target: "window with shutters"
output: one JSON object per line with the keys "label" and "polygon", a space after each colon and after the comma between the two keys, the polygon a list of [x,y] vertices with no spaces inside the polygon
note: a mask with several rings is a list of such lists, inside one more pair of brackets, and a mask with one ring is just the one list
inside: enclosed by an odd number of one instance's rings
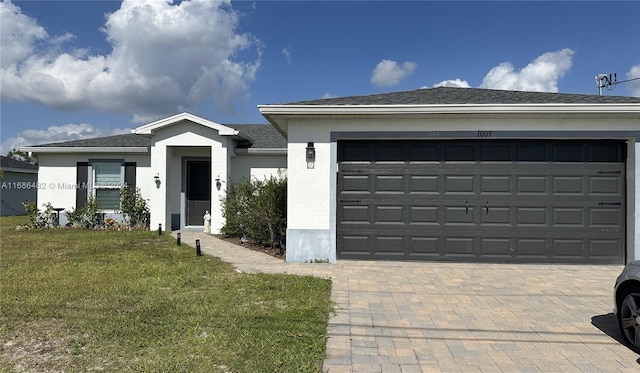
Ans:
{"label": "window with shutters", "polygon": [[93,195],[96,199],[103,210],[118,210],[120,207],[120,191],[124,184],[124,164],[120,161],[93,161],[92,165]]}

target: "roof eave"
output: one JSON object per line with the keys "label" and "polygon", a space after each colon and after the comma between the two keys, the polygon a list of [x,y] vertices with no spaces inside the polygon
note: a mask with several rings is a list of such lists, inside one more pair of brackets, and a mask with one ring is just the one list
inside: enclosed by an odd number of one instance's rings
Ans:
{"label": "roof eave", "polygon": [[236,148],[235,152],[238,154],[259,155],[287,155],[287,148]]}
{"label": "roof eave", "polygon": [[5,172],[27,173],[37,174],[38,173],[38,169],[37,168],[33,169],[21,168],[5,167],[1,167],[0,169]]}
{"label": "roof eave", "polygon": [[267,119],[274,115],[392,115],[415,114],[561,114],[590,114],[601,113],[605,114],[616,113],[625,114],[623,113],[640,114],[640,103],[595,104],[591,103],[579,104],[567,104],[545,103],[543,104],[453,104],[433,105],[429,104],[411,105],[277,105],[258,105],[259,110]]}
{"label": "roof eave", "polygon": [[33,146],[31,147],[21,147],[20,150],[22,151],[40,154],[47,153],[149,153],[149,147],[43,147]]}

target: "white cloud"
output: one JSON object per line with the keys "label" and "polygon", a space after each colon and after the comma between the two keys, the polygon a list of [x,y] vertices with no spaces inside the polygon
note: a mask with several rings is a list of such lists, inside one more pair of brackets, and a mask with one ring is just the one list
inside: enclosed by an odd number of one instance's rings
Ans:
{"label": "white cloud", "polygon": [[[636,97],[640,97],[640,79],[632,80],[623,84],[627,84],[626,88],[630,95]],[[626,74],[626,78],[624,79],[629,79],[640,78],[640,65],[634,65]]]}
{"label": "white cloud", "polygon": [[48,35],[44,28],[38,25],[36,21],[28,16],[21,13],[20,8],[7,1],[3,1],[0,5],[0,44],[0,65],[3,69],[7,66],[11,66],[23,61],[34,54],[35,44],[42,40],[46,39]]}
{"label": "white cloud", "polygon": [[22,131],[15,137],[4,139],[0,144],[0,154],[5,155],[8,151],[22,147],[47,143],[77,140],[106,136],[131,133],[131,128],[119,128],[107,130],[101,129],[89,124],[67,124],[58,126],[51,126],[44,130],[30,129],[26,129]]}
{"label": "white cloud", "polygon": [[282,53],[285,57],[288,65],[289,64],[290,65],[292,61],[292,56],[290,51],[289,48],[284,48],[282,49]]}
{"label": "white cloud", "polygon": [[566,48],[558,51],[544,53],[519,71],[516,71],[510,62],[504,62],[491,69],[484,78],[480,87],[494,89],[527,91],[550,92],[558,92],[557,82],[562,78],[572,65],[573,50]]}
{"label": "white cloud", "polygon": [[400,65],[395,61],[384,59],[373,69],[371,81],[375,86],[390,86],[397,85],[402,80],[412,74],[417,65],[413,62],[407,61]]}
{"label": "white cloud", "polygon": [[334,98],[338,96],[336,96],[331,94],[327,92],[328,93],[325,93],[322,97],[322,99]]}
{"label": "white cloud", "polygon": [[[433,87],[452,87],[465,88],[469,88],[471,87],[467,81],[465,80],[458,79],[454,79],[452,80],[448,80],[442,81],[433,85]],[[427,87],[422,87],[425,88]]]}
{"label": "white cloud", "polygon": [[[113,49],[108,55],[90,55],[84,49],[62,48],[62,43],[67,43],[74,37],[69,34],[51,37],[36,20],[21,12],[19,7],[8,1],[0,3],[2,45],[0,71],[1,97],[3,101],[28,101],[59,109],[99,110],[111,113],[129,113],[142,117],[166,115],[195,106],[203,101],[210,101],[227,114],[233,112],[236,101],[243,97],[260,66],[261,42],[249,34],[242,34],[237,31],[239,16],[232,8],[229,0],[216,2],[205,0],[183,1],[175,5],[170,1],[140,0],[124,0],[118,10],[108,15],[102,30]],[[240,52],[253,53],[255,57],[245,61],[237,59]]]}

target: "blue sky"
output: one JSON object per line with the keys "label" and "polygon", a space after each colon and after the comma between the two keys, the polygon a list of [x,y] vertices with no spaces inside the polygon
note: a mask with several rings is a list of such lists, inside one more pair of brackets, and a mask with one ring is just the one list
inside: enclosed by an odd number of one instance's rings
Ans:
{"label": "blue sky", "polygon": [[[598,93],[594,75],[616,73],[619,81],[640,77],[640,1],[583,1],[551,2],[496,1],[446,2],[424,1],[243,1],[239,2],[128,0],[122,1],[1,1],[0,6],[1,67],[0,80],[1,154],[20,146],[124,133],[135,127],[184,110],[223,124],[266,122],[255,106],[320,98],[409,90],[443,85],[467,87],[592,94]],[[640,96],[640,80],[633,80],[604,91],[605,95]]]}

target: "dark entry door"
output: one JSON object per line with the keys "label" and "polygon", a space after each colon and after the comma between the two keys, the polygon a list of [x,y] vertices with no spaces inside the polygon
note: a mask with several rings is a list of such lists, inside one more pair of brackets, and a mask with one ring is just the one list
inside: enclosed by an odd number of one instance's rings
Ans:
{"label": "dark entry door", "polygon": [[210,161],[203,160],[201,161],[187,161],[186,166],[187,170],[186,175],[186,224],[199,226],[204,224],[203,217],[206,211],[210,210],[211,202],[211,168]]}

